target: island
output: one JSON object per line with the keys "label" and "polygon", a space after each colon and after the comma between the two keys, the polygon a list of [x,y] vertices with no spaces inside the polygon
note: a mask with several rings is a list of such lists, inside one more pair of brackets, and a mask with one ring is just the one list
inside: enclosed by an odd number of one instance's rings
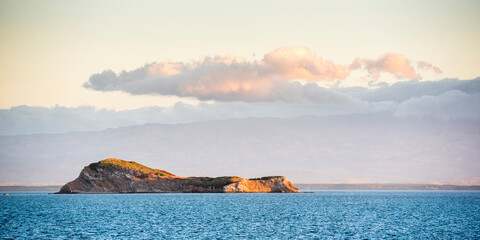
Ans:
{"label": "island", "polygon": [[59,194],[92,193],[294,193],[299,191],[286,177],[280,176],[271,176],[258,178],[246,179],[234,176],[218,177],[180,177],[166,171],[150,168],[135,162],[109,158],[89,165],[83,168],[78,178],[66,184],[60,189]]}

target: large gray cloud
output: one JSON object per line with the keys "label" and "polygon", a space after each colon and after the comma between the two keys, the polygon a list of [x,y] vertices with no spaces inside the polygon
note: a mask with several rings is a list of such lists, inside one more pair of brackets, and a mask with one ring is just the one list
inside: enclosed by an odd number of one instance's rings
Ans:
{"label": "large gray cloud", "polygon": [[[298,92],[288,97],[292,100],[287,103],[282,101],[270,102],[244,102],[240,101],[207,103],[202,102],[198,105],[191,105],[179,103],[172,107],[149,107],[131,110],[119,111],[114,111],[102,109],[97,110],[93,107],[68,108],[59,106],[52,108],[25,106],[21,106],[0,110],[0,135],[10,135],[40,133],[58,133],[70,131],[87,131],[150,123],[164,123],[168,124],[227,119],[234,118],[267,117],[285,118],[309,115],[319,116],[382,112],[403,118],[422,118],[429,117],[447,120],[479,120],[480,78],[470,80],[445,79],[440,81],[408,81],[373,89],[362,88],[364,87],[325,89],[312,84],[307,84],[302,87],[297,86],[302,92],[300,93],[311,98],[326,98],[313,100],[312,102],[347,101],[337,105],[320,105],[309,102],[293,103],[298,96]],[[325,94],[315,94],[322,90]]]}
{"label": "large gray cloud", "polygon": [[458,90],[453,90],[437,96],[426,95],[421,97],[410,99],[399,104],[394,114],[395,116],[406,117],[426,117],[433,116],[433,117],[447,120],[464,119],[480,120],[480,93],[470,95]]}
{"label": "large gray cloud", "polygon": [[322,107],[310,104],[289,104],[281,102],[269,103],[251,103],[239,102],[217,103],[201,103],[197,105],[188,105],[180,102],[171,107],[149,107],[131,110],[117,111],[103,109],[97,110],[91,106],[71,108],[57,106],[52,108],[28,106],[19,106],[0,110],[0,135],[11,135],[45,133],[60,133],[72,131],[94,131],[125,126],[138,125],[149,123],[159,123],[172,124],[238,118],[263,117],[274,117],[285,118],[309,115],[319,116],[350,113],[364,108],[354,107]]}
{"label": "large gray cloud", "polygon": [[480,93],[480,77],[470,80],[446,79],[435,81],[424,81],[414,80],[399,82],[374,89],[370,89],[361,87],[347,88],[339,88],[334,90],[350,95],[363,101],[372,102],[393,101],[398,102],[402,102],[411,98],[418,98],[426,95],[431,96],[436,96],[454,90],[458,90],[468,94]]}

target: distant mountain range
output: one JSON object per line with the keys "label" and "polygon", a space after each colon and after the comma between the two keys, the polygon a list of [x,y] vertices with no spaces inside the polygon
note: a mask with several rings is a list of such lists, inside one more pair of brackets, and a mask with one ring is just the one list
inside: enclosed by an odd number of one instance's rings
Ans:
{"label": "distant mountain range", "polygon": [[94,132],[72,132],[60,134],[45,134],[6,136],[0,136],[0,185],[58,185],[71,180],[82,168],[90,163],[111,157],[134,160],[154,168],[167,169],[174,174],[182,176],[237,176],[248,178],[259,176],[282,175],[288,177],[293,183],[363,183],[367,182],[434,183],[469,185],[480,185],[480,124],[475,121],[452,121],[432,119],[394,117],[388,114],[353,114],[349,115],[322,117],[304,117],[284,119],[276,118],[256,118],[198,122],[187,124],[150,124],[112,129]]}
{"label": "distant mountain range", "polygon": [[0,186],[0,191],[48,191],[57,192],[63,186],[59,185],[51,185],[49,186]]}
{"label": "distant mountain range", "polygon": [[430,184],[384,184],[373,183],[369,184],[295,184],[299,189],[304,190],[480,190],[480,185],[468,185],[470,186],[462,185],[452,185]]}

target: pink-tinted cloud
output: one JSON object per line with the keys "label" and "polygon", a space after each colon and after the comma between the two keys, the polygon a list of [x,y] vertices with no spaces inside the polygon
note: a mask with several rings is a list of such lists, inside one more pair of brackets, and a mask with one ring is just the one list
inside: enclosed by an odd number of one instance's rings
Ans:
{"label": "pink-tinted cloud", "polygon": [[[379,79],[381,74],[389,73],[399,79],[417,79],[421,78],[404,55],[391,53],[386,54],[374,60],[357,58],[350,66],[340,65],[320,57],[306,47],[282,47],[268,53],[259,61],[248,61],[244,58],[230,55],[219,55],[185,63],[166,60],[156,63],[152,63],[131,71],[123,71],[117,74],[110,70],[92,75],[84,87],[101,91],[121,91],[136,95],[144,94],[157,95],[170,95],[182,97],[192,97],[202,100],[233,101],[245,101],[249,102],[260,101],[309,102],[320,104],[352,104],[352,99],[334,91],[317,86],[315,82],[323,81],[342,80],[348,77],[353,69],[365,69],[372,78]],[[435,68],[422,60],[419,64],[419,68]],[[301,79],[311,83],[301,84],[294,80]]]}
{"label": "pink-tinted cloud", "polygon": [[381,73],[389,73],[394,75],[398,79],[415,79],[422,78],[418,75],[408,59],[407,59],[405,55],[393,53],[388,53],[383,55],[378,58],[373,60],[369,59],[362,59],[358,58],[354,60],[350,67],[352,70],[355,69],[362,68],[366,70],[372,78],[376,79],[380,78]]}
{"label": "pink-tinted cloud", "polygon": [[432,65],[432,64],[425,61],[419,61],[418,63],[417,61],[417,66],[419,69],[426,70],[433,70],[435,73],[440,74],[443,72],[437,67]]}
{"label": "pink-tinted cloud", "polygon": [[350,73],[350,69],[346,66],[338,65],[328,60],[324,60],[316,55],[306,48],[302,47],[283,47],[265,55],[261,61],[247,61],[243,58],[230,55],[207,57],[198,61],[188,63],[176,62],[168,60],[157,63],[148,64],[138,69],[128,72],[122,72],[118,75],[109,70],[91,76],[85,87],[102,91],[122,91],[134,94],[145,94],[172,95],[184,97],[194,97],[201,100],[237,101],[261,101],[310,102],[328,104],[334,104],[350,102],[350,98],[344,99],[342,95],[333,91],[326,90],[315,85],[302,85],[290,80],[301,79],[313,82],[333,80],[346,78]]}
{"label": "pink-tinted cloud", "polygon": [[303,47],[282,47],[284,48],[279,48],[270,53],[266,54],[263,60],[263,64],[270,67],[272,71],[286,78],[299,78],[312,81],[343,79],[349,76],[350,70],[348,67],[336,64],[329,60],[324,60],[313,53],[307,48]]}

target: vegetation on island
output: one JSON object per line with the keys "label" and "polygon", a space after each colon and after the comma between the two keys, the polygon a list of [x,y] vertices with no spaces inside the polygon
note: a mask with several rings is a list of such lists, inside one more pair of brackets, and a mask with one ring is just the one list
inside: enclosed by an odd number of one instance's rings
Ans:
{"label": "vegetation on island", "polygon": [[264,176],[266,177],[255,178],[251,178],[248,180],[267,180],[278,179],[283,180],[286,178],[283,176]]}
{"label": "vegetation on island", "polygon": [[142,179],[146,179],[150,177],[148,176],[154,175],[152,176],[171,177],[175,175],[163,170],[155,169],[150,168],[138,163],[131,161],[126,161],[118,159],[113,158],[109,158],[89,165],[89,168],[93,170],[98,172],[99,168],[108,171],[126,171],[132,173],[136,177]]}
{"label": "vegetation on island", "polygon": [[210,177],[193,177],[189,179],[188,183],[195,186],[204,187],[208,188],[209,187],[217,188],[222,187],[242,180],[244,179],[236,176],[224,176],[222,177],[218,177],[214,178]]}

